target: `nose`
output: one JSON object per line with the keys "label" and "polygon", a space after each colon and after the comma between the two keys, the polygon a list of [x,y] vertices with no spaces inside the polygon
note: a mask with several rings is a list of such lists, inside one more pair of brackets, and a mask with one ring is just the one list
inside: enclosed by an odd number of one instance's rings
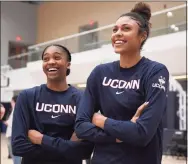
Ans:
{"label": "nose", "polygon": [[117,36],[122,36],[123,35],[121,29],[119,28],[117,32],[114,34]]}
{"label": "nose", "polygon": [[55,64],[56,62],[53,58],[50,58],[49,62],[48,60],[48,64]]}

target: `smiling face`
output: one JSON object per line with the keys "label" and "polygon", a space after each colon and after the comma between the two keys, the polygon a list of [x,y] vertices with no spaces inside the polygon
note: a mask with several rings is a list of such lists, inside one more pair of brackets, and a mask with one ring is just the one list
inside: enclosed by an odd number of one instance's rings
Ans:
{"label": "smiling face", "polygon": [[66,78],[66,72],[69,67],[70,69],[70,61],[69,63],[68,58],[66,52],[60,47],[55,46],[51,46],[47,48],[43,54],[43,70],[46,75],[48,80],[53,80],[57,81],[58,80],[60,81]]}
{"label": "smiling face", "polygon": [[139,51],[142,42],[145,38],[145,34],[143,33],[139,33],[139,28],[140,28],[137,21],[128,16],[125,16],[121,17],[117,20],[115,25],[113,29],[113,32],[111,37],[112,45],[114,48],[114,50],[116,53],[123,54],[127,52],[130,52]]}

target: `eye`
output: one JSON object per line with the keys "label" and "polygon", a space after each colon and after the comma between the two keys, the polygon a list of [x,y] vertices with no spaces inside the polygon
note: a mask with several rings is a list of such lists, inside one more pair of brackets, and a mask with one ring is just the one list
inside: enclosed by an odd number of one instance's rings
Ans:
{"label": "eye", "polygon": [[116,33],[118,30],[117,26],[116,28],[115,26],[112,31],[114,32],[112,33]]}
{"label": "eye", "polygon": [[55,60],[61,60],[63,58],[60,56],[55,56]]}
{"label": "eye", "polygon": [[43,57],[43,61],[45,62],[49,61],[49,57]]}
{"label": "eye", "polygon": [[126,26],[125,26],[121,28],[123,29],[121,30],[128,31],[130,30],[130,27]]}

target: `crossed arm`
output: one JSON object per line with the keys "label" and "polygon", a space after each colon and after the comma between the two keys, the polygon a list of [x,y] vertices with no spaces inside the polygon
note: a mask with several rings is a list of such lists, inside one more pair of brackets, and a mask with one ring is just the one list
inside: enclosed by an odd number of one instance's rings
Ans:
{"label": "crossed arm", "polygon": [[[81,102],[80,109],[77,117],[76,122],[75,130],[78,137],[84,139],[97,143],[114,142],[118,140],[131,144],[139,146],[146,146],[150,141],[156,132],[157,128],[161,121],[166,108],[168,84],[169,76],[168,70],[163,66],[156,70],[151,73],[148,79],[144,85],[146,92],[145,100],[150,103],[146,105],[146,106],[144,111],[140,117],[135,121],[122,121],[111,119],[99,114],[94,114],[96,110],[94,110],[98,103],[98,95],[97,84],[96,79],[97,79],[96,75],[97,73],[93,71],[88,79],[84,97]],[[164,86],[159,85],[155,85],[161,77],[165,79],[163,84]]]}
{"label": "crossed arm", "polygon": [[[12,142],[13,154],[18,156],[36,158],[41,156],[45,156],[46,158],[55,159],[62,159],[62,155],[63,156],[67,158],[84,159],[89,157],[93,149],[93,144],[89,142],[85,141],[79,142],[77,141],[65,140],[61,138],[56,138],[41,134],[39,131],[40,131],[40,127],[37,127],[38,131],[34,130],[34,134],[33,135],[33,131],[29,131],[31,127],[31,117],[32,117],[28,107],[27,97],[29,97],[26,92],[27,91],[22,91],[24,92],[21,92],[17,100],[16,106],[15,107],[13,119],[12,138]],[[32,140],[32,136],[36,136],[37,137]],[[67,154],[72,154],[72,156],[71,157]],[[29,132],[29,136],[28,138],[28,134]]]}

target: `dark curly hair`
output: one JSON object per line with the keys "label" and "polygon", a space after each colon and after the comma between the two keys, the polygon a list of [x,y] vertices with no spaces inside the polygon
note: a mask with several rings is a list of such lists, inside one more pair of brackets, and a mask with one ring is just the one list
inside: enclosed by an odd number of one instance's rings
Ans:
{"label": "dark curly hair", "polygon": [[131,17],[131,19],[135,20],[139,26],[140,27],[139,30],[139,34],[145,31],[146,31],[147,35],[147,37],[141,44],[141,48],[140,46],[141,50],[144,44],[148,38],[150,33],[150,27],[151,25],[149,21],[151,17],[151,10],[149,5],[143,2],[138,2],[140,3],[137,3],[131,11],[131,12],[123,14],[118,18],[122,17],[127,16]]}

